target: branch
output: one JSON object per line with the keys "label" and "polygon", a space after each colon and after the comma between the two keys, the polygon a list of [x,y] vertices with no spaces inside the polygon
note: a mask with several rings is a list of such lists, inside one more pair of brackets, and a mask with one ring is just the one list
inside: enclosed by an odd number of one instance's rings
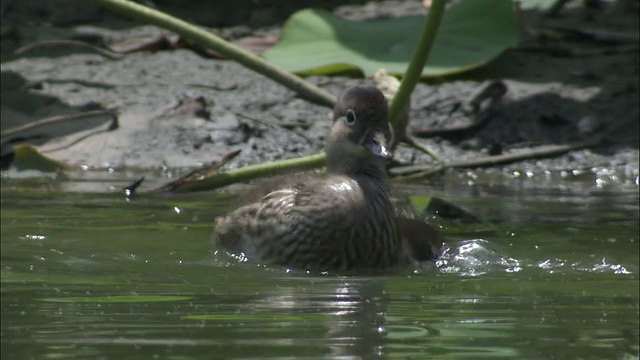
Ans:
{"label": "branch", "polygon": [[[513,154],[507,154],[483,157],[474,159],[457,161],[444,164],[444,169],[451,168],[472,168],[492,166],[530,159],[551,157],[575,150],[586,148],[597,144],[593,142],[584,142],[584,143],[557,145],[548,145],[540,146],[524,152]],[[420,178],[430,175],[441,170],[440,168],[431,166],[418,165],[416,166],[404,166],[391,169],[391,174],[398,175],[395,179],[404,180]]]}

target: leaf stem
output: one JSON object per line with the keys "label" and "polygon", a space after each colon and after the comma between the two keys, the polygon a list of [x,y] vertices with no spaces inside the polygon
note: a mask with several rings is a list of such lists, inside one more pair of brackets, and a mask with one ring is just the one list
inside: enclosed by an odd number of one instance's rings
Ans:
{"label": "leaf stem", "polygon": [[332,108],[336,100],[334,96],[295,75],[282,70],[259,57],[243,49],[228,42],[216,35],[201,28],[154,9],[126,0],[92,0],[102,6],[172,31],[189,40],[210,48],[235,61],[275,81],[299,94],[306,99],[315,103]]}
{"label": "leaf stem", "polygon": [[436,36],[441,21],[445,10],[446,0],[433,0],[426,19],[425,24],[414,54],[402,79],[400,86],[396,95],[391,102],[390,107],[390,120],[392,124],[395,124],[405,105],[408,101],[412,92],[420,78]]}
{"label": "leaf stem", "polygon": [[247,181],[264,176],[270,176],[284,173],[293,170],[306,170],[320,167],[324,164],[325,158],[324,152],[313,155],[297,158],[245,166],[240,168],[231,170],[216,174],[201,181],[185,184],[175,189],[175,192],[187,192],[211,190],[235,183]]}

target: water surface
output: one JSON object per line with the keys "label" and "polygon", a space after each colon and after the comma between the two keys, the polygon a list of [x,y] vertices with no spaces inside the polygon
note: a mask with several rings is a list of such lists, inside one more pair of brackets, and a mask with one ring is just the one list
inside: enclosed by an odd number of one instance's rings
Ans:
{"label": "water surface", "polygon": [[210,238],[213,217],[228,210],[230,195],[203,194],[162,198],[144,196],[127,201],[115,193],[53,191],[49,186],[28,187],[2,186],[2,282],[1,359],[128,359],[151,358],[167,359],[256,358],[310,359],[393,358],[478,359],[501,358],[524,359],[638,359],[639,244],[638,185],[600,186],[590,181],[559,182],[522,181],[497,184],[444,184],[396,186],[396,194],[419,199],[429,195],[438,195],[470,211],[484,220],[481,224],[439,219],[451,246],[435,266],[384,275],[309,274],[278,268],[236,263],[216,253]]}

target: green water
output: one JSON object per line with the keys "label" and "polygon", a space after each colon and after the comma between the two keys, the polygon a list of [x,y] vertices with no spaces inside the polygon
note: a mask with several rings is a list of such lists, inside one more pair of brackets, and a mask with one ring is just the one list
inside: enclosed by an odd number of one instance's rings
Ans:
{"label": "green water", "polygon": [[639,217],[637,184],[603,187],[578,182],[540,183],[533,181],[506,185],[414,185],[395,188],[399,196],[438,195],[469,210],[487,222],[462,224],[451,221],[442,221],[451,246],[435,267],[384,275],[340,276],[334,274],[316,275],[234,262],[216,252],[210,241],[212,218],[226,211],[230,196],[202,194],[168,198],[141,197],[127,202],[115,193],[73,193],[44,190],[15,190],[13,186],[2,186],[1,310],[1,359],[225,359],[230,358],[335,359],[370,358],[433,359],[638,359],[639,321],[638,259]]}

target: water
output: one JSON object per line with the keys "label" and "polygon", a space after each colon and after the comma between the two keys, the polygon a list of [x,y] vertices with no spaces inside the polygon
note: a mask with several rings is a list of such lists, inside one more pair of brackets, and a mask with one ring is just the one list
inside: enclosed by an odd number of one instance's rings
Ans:
{"label": "water", "polygon": [[143,196],[127,202],[115,193],[62,192],[44,182],[28,188],[4,184],[2,194],[1,359],[144,359],[226,359],[277,358],[281,359],[422,358],[447,359],[638,359],[639,323],[638,255],[639,225],[637,184],[599,187],[590,182],[543,182],[530,181],[496,184],[398,185],[398,196],[439,195],[485,219],[485,223],[461,223],[439,219],[451,244],[436,266],[383,275],[341,276],[333,274],[314,275],[278,268],[235,263],[215,252],[210,240],[212,218],[227,211],[230,195],[202,194],[162,198]]}

